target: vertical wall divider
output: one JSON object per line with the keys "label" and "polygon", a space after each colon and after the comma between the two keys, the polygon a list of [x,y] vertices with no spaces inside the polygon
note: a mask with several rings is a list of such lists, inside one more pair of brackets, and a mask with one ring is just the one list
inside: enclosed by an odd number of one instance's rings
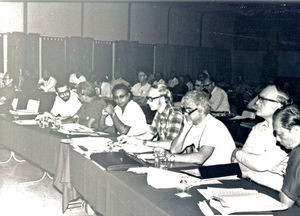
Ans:
{"label": "vertical wall divider", "polygon": [[153,72],[151,73],[155,74],[156,70],[156,46],[158,45],[154,44],[153,49]]}
{"label": "vertical wall divider", "polygon": [[116,78],[115,77],[114,74],[115,76],[115,41],[113,41],[112,44],[112,79]]}
{"label": "vertical wall divider", "polygon": [[42,37],[39,37],[39,80],[42,76]]}

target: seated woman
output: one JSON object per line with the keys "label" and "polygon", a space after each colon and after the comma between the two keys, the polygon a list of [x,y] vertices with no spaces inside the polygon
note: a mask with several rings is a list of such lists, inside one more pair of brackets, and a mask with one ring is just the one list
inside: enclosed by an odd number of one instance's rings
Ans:
{"label": "seated woman", "polygon": [[96,91],[94,85],[89,82],[85,82],[79,83],[78,86],[77,90],[78,98],[82,104],[82,105],[76,114],[72,117],[66,120],[65,122],[76,122],[91,128],[98,128],[98,122],[102,115],[102,111],[106,106],[106,102],[102,99],[98,97],[97,98]]}
{"label": "seated woman", "polygon": [[140,106],[135,102],[131,98],[131,93],[129,89],[126,85],[122,84],[116,84],[112,90],[113,99],[116,104],[114,108],[112,104],[108,104],[104,109],[103,114],[100,119],[99,125],[100,129],[109,132],[116,132],[119,134],[137,135],[140,134],[145,133],[148,127],[146,122],[146,118]]}

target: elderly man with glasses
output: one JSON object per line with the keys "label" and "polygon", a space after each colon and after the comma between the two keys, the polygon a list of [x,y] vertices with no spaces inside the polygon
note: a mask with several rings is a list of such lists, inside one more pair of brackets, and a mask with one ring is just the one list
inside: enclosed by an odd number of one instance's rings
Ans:
{"label": "elderly man with glasses", "polygon": [[208,95],[204,92],[195,90],[187,93],[181,100],[184,117],[184,125],[179,134],[172,142],[170,150],[172,154],[168,155],[170,161],[189,163],[195,163],[203,165],[213,165],[230,163],[231,154],[235,147],[235,144],[230,133],[224,124],[210,114],[210,107]]}
{"label": "elderly man with glasses", "polygon": [[182,126],[183,116],[180,111],[171,105],[172,99],[172,95],[165,84],[159,84],[156,86],[151,88],[146,98],[151,110],[157,111],[155,115],[149,130],[145,133],[141,135],[137,136],[123,136],[119,138],[119,142],[125,142],[138,143],[143,144],[150,147],[157,147],[166,149],[170,149],[171,142],[178,134]]}
{"label": "elderly man with glasses", "polygon": [[264,121],[254,126],[251,131],[242,149],[235,149],[232,155],[232,161],[238,162],[242,171],[243,177],[247,177],[259,183],[279,191],[281,188],[287,160],[287,154],[280,147],[276,145],[276,140],[273,134],[272,116],[276,110],[290,103],[290,97],[274,85],[269,85],[261,91],[257,97],[257,100],[255,104],[256,115],[262,117]]}

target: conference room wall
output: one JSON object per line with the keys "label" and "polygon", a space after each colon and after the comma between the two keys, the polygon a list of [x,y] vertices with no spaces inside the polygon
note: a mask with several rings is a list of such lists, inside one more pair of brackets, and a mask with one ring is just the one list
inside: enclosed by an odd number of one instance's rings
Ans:
{"label": "conference room wall", "polygon": [[4,53],[3,46],[3,38],[4,38],[2,34],[0,34],[0,73],[3,73],[4,71],[4,62],[3,51]]}

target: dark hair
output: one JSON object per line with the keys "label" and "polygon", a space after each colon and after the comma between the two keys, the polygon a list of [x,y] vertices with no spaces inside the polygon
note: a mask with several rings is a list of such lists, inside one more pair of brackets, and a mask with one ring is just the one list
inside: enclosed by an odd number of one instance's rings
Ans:
{"label": "dark hair", "polygon": [[289,130],[294,126],[300,126],[300,107],[295,104],[291,104],[293,105],[284,106],[275,111],[275,112],[273,115],[273,121],[278,120],[280,121],[282,127]]}
{"label": "dark hair", "polygon": [[56,89],[66,86],[68,89],[69,87],[69,83],[66,81],[62,81],[58,80],[55,86],[56,91],[58,90]]}
{"label": "dark hair", "polygon": [[125,91],[127,95],[129,92],[131,95],[131,92],[129,88],[129,87],[122,83],[115,85],[112,90],[112,92],[113,96],[116,91],[121,89]]}
{"label": "dark hair", "polygon": [[78,84],[77,91],[78,94],[85,95],[89,97],[93,97],[97,95],[96,94],[95,86],[91,83],[87,81],[83,82],[82,82]]}

